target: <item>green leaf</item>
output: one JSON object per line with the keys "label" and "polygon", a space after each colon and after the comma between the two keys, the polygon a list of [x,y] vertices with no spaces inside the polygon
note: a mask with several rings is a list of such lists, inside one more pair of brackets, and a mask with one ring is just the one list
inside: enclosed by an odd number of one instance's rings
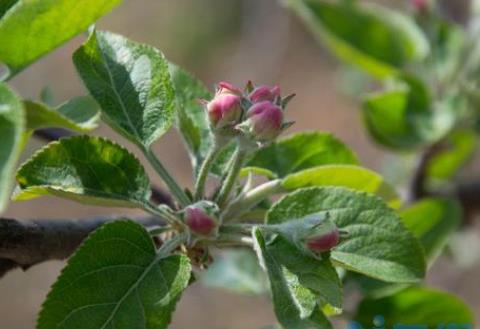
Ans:
{"label": "green leaf", "polygon": [[257,259],[251,250],[240,249],[238,250],[227,250],[221,254],[201,277],[204,284],[209,287],[231,290],[238,293],[259,295],[267,292],[267,279],[264,273],[260,267]]}
{"label": "green leaf", "polygon": [[363,106],[363,114],[366,125],[371,136],[380,144],[390,148],[402,150],[408,150],[420,147],[433,142],[439,139],[445,135],[451,127],[454,121],[452,114],[448,111],[446,106],[438,107],[436,111],[432,111],[430,97],[425,85],[420,81],[412,77],[402,77],[403,83],[398,84],[394,89],[369,95],[364,101]]}
{"label": "green leaf", "polygon": [[430,198],[418,202],[401,212],[401,218],[406,227],[418,238],[424,247],[429,263],[433,263],[446,244],[450,235],[458,229],[460,225],[462,216],[462,210],[457,201],[448,199]]}
{"label": "green leaf", "polygon": [[[259,257],[268,274],[270,282],[275,313],[280,324],[287,329],[310,329],[314,328],[325,329],[333,328],[322,311],[315,295],[312,291],[302,284],[300,277],[290,271],[286,264],[282,264],[276,257],[279,253],[275,244],[271,247],[259,229],[254,230],[254,237],[256,244],[256,250]],[[313,280],[313,276],[317,280],[321,281],[321,271],[325,264],[317,263],[316,270],[308,279]],[[307,275],[310,269],[307,264],[306,272],[301,274]],[[287,249],[292,252],[295,252],[295,247]],[[298,266],[302,266],[302,262],[297,262]],[[288,260],[291,255],[285,255]],[[330,266],[330,270],[336,271]],[[317,286],[320,290],[323,286]],[[326,276],[329,274],[322,274]]]}
{"label": "green leaf", "polygon": [[357,164],[358,160],[356,156],[348,147],[328,133],[312,132],[295,134],[261,149],[255,153],[246,166],[251,167],[257,167],[269,170],[280,177],[302,170],[318,166],[332,164]]}
{"label": "green leaf", "polygon": [[380,326],[387,328],[393,328],[401,323],[405,328],[409,325],[417,325],[416,327],[435,329],[440,327],[440,325],[444,325],[448,328],[456,324],[455,328],[473,328],[475,320],[472,312],[466,304],[457,297],[448,293],[436,290],[419,287],[413,287],[389,297],[375,300],[367,299],[363,300],[359,305],[354,319],[363,326],[370,327],[372,323],[373,318],[380,314],[383,318],[385,323]]}
{"label": "green leaf", "polygon": [[30,101],[25,101],[25,106],[27,117],[27,129],[32,130],[43,128],[56,127],[69,129],[81,132],[91,131],[97,127],[97,121],[99,117],[98,106],[95,101],[89,97],[76,97],[61,105],[56,110],[47,105]]}
{"label": "green leaf", "polygon": [[316,0],[287,0],[287,4],[303,19],[315,35],[335,55],[345,62],[356,65],[376,77],[384,77],[398,73],[398,69],[404,67],[410,62],[422,60],[428,54],[429,48],[428,42],[424,34],[412,19],[398,12],[382,6],[357,2],[331,2]]}
{"label": "green leaf", "polygon": [[201,99],[209,100],[212,96],[203,83],[176,65],[170,64],[170,73],[175,90],[176,106],[176,126],[183,138],[188,148],[193,166],[196,170],[206,156],[212,144],[208,120],[205,111],[204,106],[198,101]]}
{"label": "green leaf", "polygon": [[19,1],[4,15],[0,21],[0,61],[8,66],[11,74],[15,74],[42,56],[51,51],[76,35],[84,31],[99,18],[121,3],[121,0],[31,0],[29,1]]}
{"label": "green leaf", "polygon": [[284,197],[274,204],[267,214],[267,224],[276,224],[316,214],[326,214],[335,224],[339,228],[348,234],[331,252],[331,258],[334,263],[347,269],[367,275],[377,279],[389,282],[407,283],[419,281],[425,274],[425,260],[423,250],[419,242],[402,224],[398,216],[379,198],[373,195],[339,187],[303,188]]}
{"label": "green leaf", "polygon": [[142,226],[131,221],[116,221],[105,225],[93,233],[83,244],[70,260],[53,286],[44,304],[38,320],[37,329],[95,329],[102,328],[133,329],[141,328],[158,329],[167,328],[178,300],[189,283],[191,268],[187,255],[163,255],[156,252],[154,244],[148,233]]}
{"label": "green leaf", "polygon": [[148,147],[168,130],[174,121],[174,92],[169,73],[167,61],[158,50],[150,46],[133,42],[121,36],[107,32],[93,32],[85,44],[76,51],[73,57],[74,63],[88,90],[99,104],[104,118],[109,125],[130,140],[142,147]]}
{"label": "green leaf", "polygon": [[[429,265],[433,264],[436,259],[443,249],[448,241],[449,237],[456,231],[460,224],[462,213],[460,205],[454,200],[434,198],[428,198],[414,204],[400,213],[401,219],[404,224],[420,241],[425,251],[427,261]],[[408,287],[408,285],[387,283],[362,276],[353,276],[364,295],[373,298],[379,298],[391,295]]]}
{"label": "green leaf", "polygon": [[17,0],[4,0],[0,2],[0,18],[2,18],[5,13],[16,3],[19,1]]}
{"label": "green leaf", "polygon": [[427,172],[428,177],[438,180],[447,180],[453,177],[464,164],[472,157],[477,145],[476,134],[470,130],[457,130],[448,136],[445,141],[446,145],[444,149],[441,149],[439,153],[433,156],[428,163]]}
{"label": "green leaf", "polygon": [[4,211],[9,200],[14,179],[15,166],[21,152],[23,144],[23,134],[25,127],[25,117],[23,105],[16,95],[4,84],[0,83],[0,137],[1,141],[0,146],[0,213]]}
{"label": "green leaf", "polygon": [[384,199],[391,207],[398,208],[401,204],[401,200],[393,188],[378,174],[362,167],[350,165],[325,165],[301,171],[297,173],[286,176],[282,182],[283,187],[289,190],[293,190],[306,187],[335,186],[347,187],[355,190],[377,194]]}
{"label": "green leaf", "polygon": [[51,143],[39,151],[18,170],[17,175],[20,190],[16,196],[16,200],[26,200],[39,196],[49,194],[71,199],[88,204],[111,206],[139,207],[149,201],[151,192],[149,180],[144,169],[138,160],[124,148],[106,139],[95,137],[77,136]]}

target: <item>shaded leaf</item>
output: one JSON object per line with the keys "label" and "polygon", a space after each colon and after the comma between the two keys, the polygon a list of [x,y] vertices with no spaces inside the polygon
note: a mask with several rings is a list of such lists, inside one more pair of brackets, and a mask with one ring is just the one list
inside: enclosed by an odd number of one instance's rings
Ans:
{"label": "shaded leaf", "polygon": [[348,165],[325,165],[301,171],[287,176],[283,179],[282,184],[285,189],[292,190],[306,187],[327,186],[338,186],[350,188],[355,190],[377,194],[384,199],[391,207],[398,208],[402,202],[393,187],[386,183],[380,175],[370,170],[358,166]]}
{"label": "shaded leaf", "polygon": [[182,136],[189,150],[193,166],[196,170],[206,156],[212,144],[208,120],[203,105],[198,101],[201,99],[209,100],[212,96],[203,83],[176,65],[170,64],[170,72],[175,90],[176,106],[176,123],[177,129]]}
{"label": "shaded leaf", "polygon": [[402,211],[400,215],[404,224],[415,236],[419,238],[425,250],[429,263],[433,263],[446,244],[450,235],[456,231],[460,225],[462,217],[462,210],[458,202],[454,200],[434,198],[429,198],[418,202],[406,209]]}
{"label": "shaded leaf", "polygon": [[424,34],[411,18],[398,12],[382,6],[357,2],[332,2],[316,0],[288,0],[287,4],[303,19],[311,30],[330,51],[345,62],[356,65],[374,76],[383,77],[398,73],[398,69],[403,67],[411,62],[421,60],[428,54],[429,48],[428,42]]}
{"label": "shaded leaf", "polygon": [[139,161],[124,148],[108,140],[96,137],[78,136],[51,143],[39,151],[18,170],[17,179],[20,189],[16,196],[16,200],[26,200],[43,195],[50,194],[75,200],[84,203],[98,205],[136,207],[146,203],[150,198],[151,191],[148,177]]}
{"label": "shaded leaf", "polygon": [[76,97],[59,106],[58,108],[54,109],[47,105],[26,100],[25,105],[27,117],[27,129],[34,130],[42,128],[48,128],[53,127],[70,129],[81,132],[91,131],[97,127],[97,121],[99,117],[98,106],[90,97]]}
{"label": "shaded leaf", "polygon": [[363,114],[366,125],[371,136],[380,144],[394,149],[405,150],[414,149],[435,141],[442,137],[447,133],[454,121],[453,117],[447,106],[438,107],[438,111],[432,111],[432,106],[428,92],[425,85],[415,78],[407,77],[403,77],[404,84],[400,84],[391,90],[369,95],[364,101],[363,106]]}
{"label": "shaded leaf", "polygon": [[[8,66],[12,74],[16,73],[42,56],[51,51],[76,35],[84,31],[99,18],[121,3],[121,0],[31,0],[29,1],[19,1],[4,15],[0,21],[0,61]],[[11,1],[7,1],[7,7]]]}
{"label": "shaded leaf", "polygon": [[127,138],[142,147],[148,147],[168,130],[174,121],[174,92],[169,73],[167,61],[158,50],[150,46],[133,42],[119,35],[107,32],[93,32],[87,42],[76,51],[73,57],[74,63],[88,90],[99,104],[104,118],[109,125]]}
{"label": "shaded leaf", "polygon": [[457,297],[448,293],[436,290],[419,287],[413,287],[389,297],[375,300],[365,299],[359,305],[354,319],[362,325],[370,327],[374,317],[380,315],[384,321],[384,328],[392,328],[397,324],[422,326],[424,328],[436,329],[443,325],[450,329],[450,325],[458,324],[454,328],[473,328],[474,322],[474,316],[468,306],[461,300]]}
{"label": "shaded leaf", "polygon": [[25,117],[23,105],[16,95],[4,84],[0,83],[0,172],[0,213],[4,211],[9,200],[14,179],[15,166],[23,146],[23,134],[25,127]]}
{"label": "shaded leaf", "polygon": [[454,176],[463,165],[472,157],[477,145],[476,135],[473,131],[467,130],[458,130],[446,137],[446,147],[437,154],[432,157],[429,162],[427,168],[427,175],[431,178],[439,180],[446,180]]}
{"label": "shaded leaf", "polygon": [[162,329],[167,327],[178,300],[189,283],[191,268],[188,258],[183,255],[167,255],[157,254],[153,242],[148,233],[142,226],[131,221],[117,221],[105,225],[93,233],[83,244],[70,260],[53,286],[44,304],[37,323],[37,329],[96,329],[100,328],[137,329],[143,328]]}
{"label": "shaded leaf", "polygon": [[322,165],[335,164],[358,164],[357,156],[341,142],[329,134],[317,132],[303,133],[295,134],[270,145],[257,151],[248,162],[246,166],[251,167],[257,167],[269,170],[280,177],[302,170]]}
{"label": "shaded leaf", "polygon": [[383,281],[404,283],[415,282],[423,278],[425,274],[425,262],[423,250],[418,240],[402,225],[398,216],[379,198],[373,195],[338,187],[324,187],[320,188],[305,188],[287,195],[274,204],[267,214],[267,222],[272,225],[316,214],[326,214],[335,224],[340,229],[348,234],[331,252],[331,258],[334,263],[347,269],[364,274]]}
{"label": "shaded leaf", "polygon": [[[332,329],[331,325],[318,304],[315,294],[302,284],[299,277],[293,273],[284,265],[277,260],[265,240],[265,238],[258,228],[253,232],[256,243],[256,250],[262,263],[266,270],[269,277],[275,313],[280,324],[287,329],[310,329],[314,328],[325,329]],[[321,265],[319,264],[319,271]]]}

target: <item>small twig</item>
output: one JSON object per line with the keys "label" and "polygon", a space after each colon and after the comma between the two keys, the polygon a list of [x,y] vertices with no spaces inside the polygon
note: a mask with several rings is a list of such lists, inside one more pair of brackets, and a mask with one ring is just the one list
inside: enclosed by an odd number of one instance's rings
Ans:
{"label": "small twig", "polygon": [[[47,129],[40,129],[35,131],[34,134],[35,137],[46,142],[50,142],[59,140],[61,138],[73,136],[73,133],[67,130],[59,128],[49,128]],[[169,193],[158,187],[154,186],[152,188],[152,195],[151,197],[152,201],[158,204],[166,204],[172,208],[174,207],[174,203]]]}
{"label": "small twig", "polygon": [[[93,231],[102,225],[119,218],[107,217],[102,217],[98,218],[94,218],[75,220],[18,220],[14,219],[0,218],[0,278],[9,271],[18,268],[26,270],[32,266],[50,260],[63,260],[69,257],[77,248],[84,239]],[[146,227],[160,226],[164,224],[160,219],[153,217],[133,219]]]}
{"label": "small twig", "polygon": [[413,174],[410,189],[410,196],[409,198],[411,202],[416,201],[426,196],[429,194],[426,187],[427,173],[429,163],[431,159],[443,149],[443,143],[439,142],[428,147],[420,156]]}
{"label": "small twig", "polygon": [[459,182],[456,187],[447,193],[443,192],[439,193],[434,191],[429,191],[427,188],[427,175],[428,165],[431,159],[445,147],[444,143],[439,142],[426,149],[420,157],[416,168],[414,172],[410,189],[410,201],[414,202],[426,197],[433,197],[437,196],[455,198],[462,204],[464,212],[464,224],[467,225],[471,224],[476,215],[480,213],[480,180],[476,180],[468,182]]}
{"label": "small twig", "polygon": [[456,188],[455,192],[458,199],[462,205],[464,211],[465,225],[469,225],[472,224],[474,219],[480,212],[480,180],[469,182],[460,183]]}

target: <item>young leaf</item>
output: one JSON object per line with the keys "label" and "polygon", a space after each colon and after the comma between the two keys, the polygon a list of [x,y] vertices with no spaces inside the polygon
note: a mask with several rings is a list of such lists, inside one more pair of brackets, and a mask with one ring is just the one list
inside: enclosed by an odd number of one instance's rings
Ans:
{"label": "young leaf", "polygon": [[340,229],[348,234],[331,252],[331,258],[334,263],[347,269],[364,274],[383,281],[404,283],[415,282],[423,278],[425,274],[425,260],[423,250],[419,242],[401,223],[397,215],[378,197],[365,193],[338,187],[303,188],[284,197],[274,204],[267,214],[267,224],[276,224],[316,214],[326,214],[335,224]]}
{"label": "young leaf", "polygon": [[327,186],[340,186],[350,188],[355,190],[377,194],[385,200],[391,207],[397,208],[401,205],[401,201],[395,190],[378,174],[362,167],[350,165],[325,165],[301,171],[297,173],[286,176],[282,182],[283,187],[289,190],[293,190],[306,187]]}
{"label": "young leaf", "polygon": [[445,326],[448,328],[473,328],[475,320],[472,312],[464,302],[454,295],[441,291],[419,287],[413,287],[389,297],[375,300],[367,299],[363,300],[358,307],[354,319],[363,326],[370,327],[373,319],[380,314],[384,322],[381,326],[385,328],[393,328],[401,323],[406,328],[412,326],[419,328],[439,328]]}
{"label": "young leaf", "polygon": [[98,106],[91,98],[86,96],[84,97],[77,97],[72,99],[61,105],[56,110],[47,105],[30,101],[24,102],[27,116],[27,129],[32,130],[43,128],[54,127],[64,128],[82,132],[91,131],[97,127],[97,121],[99,117]]}
{"label": "young leaf", "polygon": [[94,329],[103,328],[134,329],[139,328],[162,329],[167,327],[178,300],[190,281],[191,266],[187,257],[183,255],[164,255],[156,251],[152,240],[148,233],[142,226],[131,221],[116,221],[105,225],[93,233],[83,244],[70,260],[53,286],[44,304],[37,323],[37,329]]}
{"label": "young leaf", "polygon": [[42,56],[51,51],[76,35],[84,31],[99,18],[121,3],[121,0],[33,0],[31,1],[19,1],[4,15],[0,21],[0,61],[8,66],[11,74],[18,72]]}
{"label": "young leaf", "polygon": [[182,136],[189,150],[194,169],[198,167],[207,154],[212,144],[212,139],[210,133],[209,125],[205,111],[199,100],[204,99],[210,99],[211,95],[207,88],[197,79],[176,65],[170,64],[170,73],[175,90],[176,106],[176,123],[177,129]]}
{"label": "young leaf", "polygon": [[0,83],[0,137],[1,141],[0,154],[0,213],[4,211],[10,197],[14,176],[15,166],[21,151],[23,143],[23,134],[25,127],[24,109],[22,103],[14,93],[4,84]]}
{"label": "young leaf", "polygon": [[427,174],[430,178],[438,180],[447,180],[455,175],[458,171],[474,154],[477,144],[475,132],[470,130],[458,130],[446,137],[446,147],[430,159],[427,169]]}
{"label": "young leaf", "polygon": [[332,2],[316,0],[288,0],[287,4],[303,19],[312,31],[329,49],[335,55],[348,63],[356,65],[372,75],[378,77],[383,77],[398,73],[398,69],[403,67],[410,62],[422,59],[428,54],[429,48],[428,41],[419,27],[408,17],[398,12],[382,6],[357,2]]}
{"label": "young leaf", "polygon": [[227,250],[218,258],[215,261],[201,277],[203,283],[209,287],[225,289],[244,294],[251,294],[258,295],[267,293],[267,279],[260,267],[254,253],[246,249],[240,250]]}
{"label": "young leaf", "polygon": [[140,206],[149,200],[151,191],[148,177],[139,161],[124,148],[108,140],[96,137],[78,136],[51,143],[39,151],[18,170],[17,175],[20,190],[16,196],[16,200],[24,200],[43,195],[50,194],[75,200],[83,203],[96,205],[135,207]]}
{"label": "young leaf", "polygon": [[430,97],[425,85],[420,81],[412,77],[403,77],[404,84],[400,85],[395,89],[370,95],[364,100],[363,107],[364,120],[371,136],[380,144],[392,148],[402,150],[410,150],[427,144],[437,140],[445,135],[451,127],[453,123],[453,117],[450,112],[446,111],[447,107],[439,107],[437,111],[432,111],[431,106]]}
{"label": "young leaf", "polygon": [[[272,255],[272,250],[267,243],[261,231],[257,228],[253,233],[256,244],[256,250],[261,262],[265,268],[269,277],[275,313],[280,324],[286,329],[331,329],[332,327],[328,320],[322,311],[315,295],[312,291],[303,285],[301,279],[296,274],[291,272],[284,264],[282,264],[275,258],[278,253]],[[322,264],[318,263],[316,270],[317,278],[321,281]],[[303,263],[299,262],[297,266],[301,267]],[[292,246],[291,252],[296,252]],[[320,290],[323,286],[317,286]]]}
{"label": "young leaf", "polygon": [[267,169],[279,177],[283,177],[289,174],[305,169],[328,164],[357,164],[358,160],[355,154],[345,145],[330,134],[317,132],[311,132],[309,133],[301,133],[290,136],[257,151],[246,165],[249,167],[257,167]]}
{"label": "young leaf", "polygon": [[453,200],[435,198],[430,198],[418,202],[406,209],[402,211],[400,215],[405,226],[419,239],[425,250],[428,262],[431,264],[438,256],[446,244],[451,234],[457,230],[460,225],[462,216],[462,210],[457,201]]}
{"label": "young leaf", "polygon": [[74,63],[88,90],[100,105],[103,116],[109,125],[130,140],[144,148],[148,147],[169,129],[174,119],[174,93],[168,70],[167,62],[161,53],[153,47],[133,42],[119,35],[107,32],[93,32],[87,42],[76,51],[73,57]]}

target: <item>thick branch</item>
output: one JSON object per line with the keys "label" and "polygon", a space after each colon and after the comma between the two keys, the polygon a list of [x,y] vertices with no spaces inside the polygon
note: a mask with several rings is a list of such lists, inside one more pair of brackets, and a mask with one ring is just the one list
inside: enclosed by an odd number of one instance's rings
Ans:
{"label": "thick branch", "polygon": [[[104,218],[96,218],[76,220],[20,220],[0,218],[0,278],[10,270],[20,267],[25,270],[34,265],[49,260],[62,260],[68,258],[88,235],[88,234],[107,222],[115,220],[117,218],[102,217]],[[149,217],[151,218],[136,219],[137,222],[147,227],[161,226],[162,222],[157,218]]]}
{"label": "thick branch", "polygon": [[[34,132],[34,136],[41,140],[48,142],[52,142],[64,137],[68,137],[74,135],[69,131],[64,129],[58,128],[49,128],[47,129],[39,129]],[[169,193],[158,187],[153,186],[152,189],[152,201],[158,204],[165,204],[173,208],[174,204],[173,200]]]}

